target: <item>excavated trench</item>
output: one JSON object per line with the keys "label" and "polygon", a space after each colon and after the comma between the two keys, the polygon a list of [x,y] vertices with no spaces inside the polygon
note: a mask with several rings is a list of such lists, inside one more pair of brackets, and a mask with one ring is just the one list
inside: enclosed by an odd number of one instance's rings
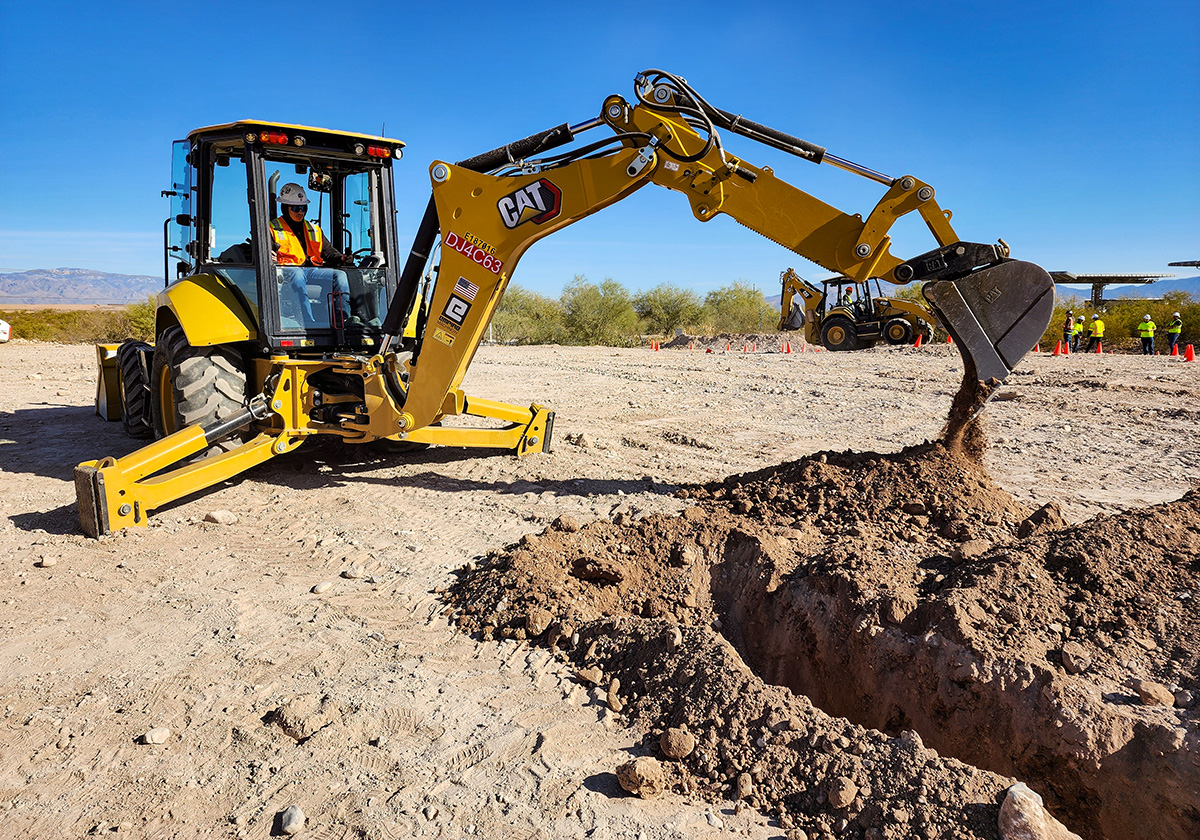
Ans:
{"label": "excavated trench", "polygon": [[[723,563],[714,568],[713,597],[723,621],[723,632],[755,673],[768,683],[785,686],[828,713],[888,734],[916,730],[927,747],[976,767],[1024,780],[1044,796],[1049,810],[1084,838],[1194,837],[1200,828],[1194,727],[1190,749],[1183,749],[1186,733],[1171,721],[1121,714],[1104,693],[1060,678],[1054,665],[990,656],[937,631],[937,607],[896,608],[894,599],[883,606],[887,619],[863,605],[863,592],[843,577],[799,577],[778,584],[772,543],[735,530],[726,543]],[[1109,695],[1123,692],[1113,684]]]}
{"label": "excavated trench", "polygon": [[[583,528],[568,519],[464,569],[449,597],[465,630],[546,643],[576,663],[582,681],[644,734],[644,750],[660,756],[659,734],[673,727],[693,733],[696,749],[672,767],[676,790],[744,800],[815,837],[995,837],[999,798],[1014,776],[1044,796],[1048,810],[1087,840],[1200,836],[1200,717],[1195,706],[1200,628],[1189,594],[1200,565],[1200,495],[1070,528],[1052,506],[1031,513],[992,483],[970,451],[929,444],[891,455],[826,453],[684,492],[696,503],[681,515],[594,522]],[[970,429],[956,437],[979,451],[983,437]]]}

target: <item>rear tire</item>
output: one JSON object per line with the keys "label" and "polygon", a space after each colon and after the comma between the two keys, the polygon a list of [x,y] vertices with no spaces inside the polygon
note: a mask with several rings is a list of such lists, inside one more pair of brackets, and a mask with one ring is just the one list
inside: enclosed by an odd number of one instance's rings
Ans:
{"label": "rear tire", "polygon": [[[242,354],[227,346],[191,347],[181,327],[169,327],[160,335],[155,349],[151,377],[151,402],[154,433],[160,438],[192,425],[210,426],[242,410],[246,402],[247,378]],[[198,454],[196,458],[231,450],[246,438],[246,433],[242,431]]]}
{"label": "rear tire", "polygon": [[857,331],[853,323],[845,317],[836,316],[826,320],[821,329],[821,343],[828,351],[846,351],[858,349]]}
{"label": "rear tire", "polygon": [[122,422],[126,433],[135,438],[147,438],[153,435],[150,386],[150,374],[147,358],[153,351],[149,343],[133,340],[122,342],[117,351],[116,360],[119,373],[119,394]]}
{"label": "rear tire", "polygon": [[915,340],[915,330],[910,322],[902,318],[894,318],[886,323],[884,327],[884,338],[889,345],[896,346],[910,344]]}

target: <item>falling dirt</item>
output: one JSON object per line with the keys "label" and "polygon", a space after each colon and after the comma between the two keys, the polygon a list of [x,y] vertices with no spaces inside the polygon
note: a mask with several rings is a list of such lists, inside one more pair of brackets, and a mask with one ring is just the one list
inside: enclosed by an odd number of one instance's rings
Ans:
{"label": "falling dirt", "polygon": [[669,782],[677,791],[746,802],[810,837],[996,837],[1001,794],[1017,777],[1043,796],[1049,811],[1084,838],[1173,838],[1200,834],[1200,714],[1196,707],[1200,634],[1193,589],[1200,562],[1200,495],[1194,490],[1178,501],[1069,526],[1053,503],[1031,512],[994,483],[981,466],[985,435],[976,413],[989,389],[970,376],[955,401],[945,440],[889,454],[828,452],[678,492],[695,504],[680,514],[580,525],[569,518],[464,568],[448,596],[462,630],[550,646],[572,662],[582,682],[641,733],[642,753],[663,758],[659,738],[667,729],[686,729],[697,741],[693,753],[669,764]]}
{"label": "falling dirt", "polygon": [[986,437],[979,416],[989,398],[995,391],[999,383],[994,380],[987,384],[979,380],[973,360],[964,355],[964,370],[961,384],[952,401],[946,424],[943,430],[942,439],[948,448],[970,458],[977,463],[982,464],[986,446]]}

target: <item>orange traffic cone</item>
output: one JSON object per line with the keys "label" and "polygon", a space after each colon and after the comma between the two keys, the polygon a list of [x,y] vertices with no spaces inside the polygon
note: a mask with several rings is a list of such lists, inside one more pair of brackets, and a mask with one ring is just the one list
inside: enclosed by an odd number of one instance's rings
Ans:
{"label": "orange traffic cone", "polygon": [[1191,362],[1195,360],[1194,350],[1192,344],[1187,344],[1185,351],[1185,361]]}
{"label": "orange traffic cone", "polygon": [[1063,355],[1069,356],[1071,353],[1070,346],[1069,342],[1063,342]]}
{"label": "orange traffic cone", "polygon": [[790,341],[784,341],[783,352],[786,354],[790,354],[792,351]]}
{"label": "orange traffic cone", "polygon": [[1178,345],[1176,344],[1172,346],[1170,355],[1176,357],[1179,355],[1178,350]]}
{"label": "orange traffic cone", "polygon": [[1035,347],[1032,352],[1039,353],[1040,353],[1040,341],[1039,343],[1035,343]]}
{"label": "orange traffic cone", "polygon": [[706,348],[705,352],[708,353],[713,353],[713,349],[710,347],[708,348]]}
{"label": "orange traffic cone", "polygon": [[727,342],[726,352],[729,352],[731,349],[731,342]]}
{"label": "orange traffic cone", "polygon": [[1102,346],[1102,341],[1098,341],[1097,343],[1096,354],[1101,354],[1103,353]]}
{"label": "orange traffic cone", "polygon": [[689,342],[689,350],[694,350],[694,342]]}
{"label": "orange traffic cone", "polygon": [[1062,355],[1062,342],[1060,339],[1056,344],[1055,348],[1052,354],[1054,356],[1058,356]]}
{"label": "orange traffic cone", "polygon": [[922,346],[923,338],[923,334],[918,333],[916,340],[914,344],[914,348],[918,348],[918,349]]}
{"label": "orange traffic cone", "polygon": [[947,334],[947,344],[953,344],[953,340],[951,335]]}
{"label": "orange traffic cone", "polygon": [[753,342],[751,352],[756,354],[757,350],[757,346],[755,342],[754,344]]}

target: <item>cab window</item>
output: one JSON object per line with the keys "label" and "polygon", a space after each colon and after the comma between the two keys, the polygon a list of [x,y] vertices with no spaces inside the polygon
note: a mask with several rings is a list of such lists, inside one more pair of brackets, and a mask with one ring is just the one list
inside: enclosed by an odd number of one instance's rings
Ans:
{"label": "cab window", "polygon": [[247,200],[247,177],[245,161],[240,155],[218,153],[213,171],[211,202],[211,223],[208,238],[208,261],[213,264],[209,269],[237,287],[253,306],[258,304],[257,276],[253,266],[253,250],[250,238],[250,218]]}

